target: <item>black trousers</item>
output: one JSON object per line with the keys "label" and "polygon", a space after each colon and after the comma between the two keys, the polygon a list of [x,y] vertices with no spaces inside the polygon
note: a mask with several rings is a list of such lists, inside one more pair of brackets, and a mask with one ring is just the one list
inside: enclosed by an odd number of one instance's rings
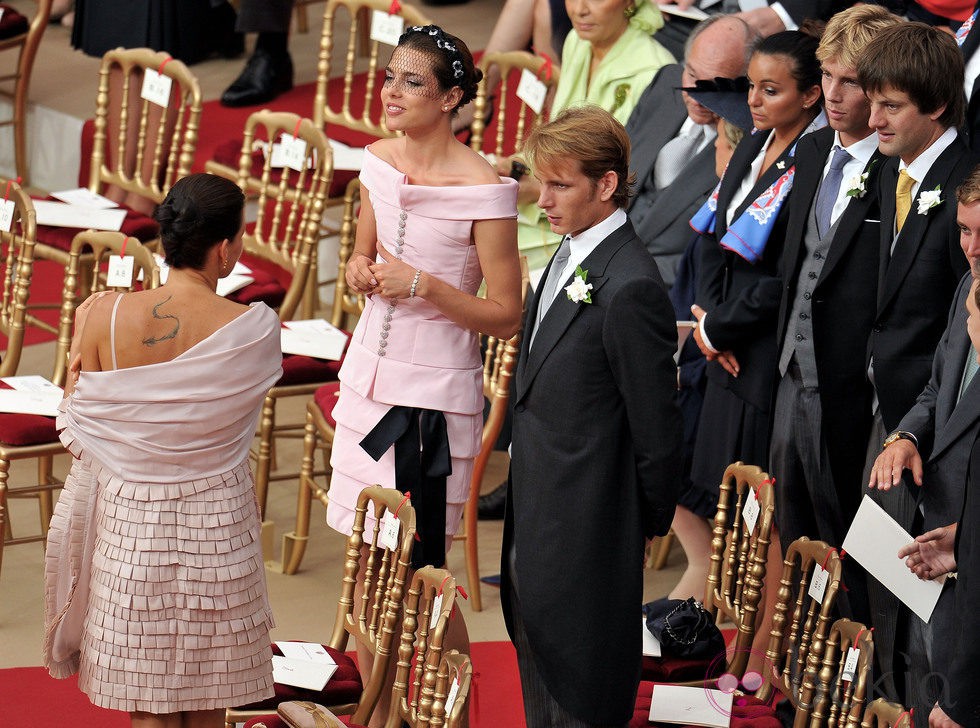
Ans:
{"label": "black trousers", "polygon": [[260,32],[273,32],[284,33],[289,31],[290,22],[293,5],[293,0],[241,0],[236,27],[236,31],[245,33]]}

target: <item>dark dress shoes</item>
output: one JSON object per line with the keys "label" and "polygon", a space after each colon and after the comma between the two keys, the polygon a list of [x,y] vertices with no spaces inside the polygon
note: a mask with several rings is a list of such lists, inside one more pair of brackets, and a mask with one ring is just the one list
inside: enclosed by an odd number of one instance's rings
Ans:
{"label": "dark dress shoes", "polygon": [[505,512],[507,489],[507,485],[505,481],[488,493],[479,497],[478,504],[478,518],[481,520],[500,520],[504,518]]}
{"label": "dark dress shoes", "polygon": [[293,67],[291,59],[288,53],[278,59],[264,49],[258,48],[251,56],[239,77],[226,89],[221,98],[221,104],[227,107],[242,107],[262,104],[270,101],[293,87]]}

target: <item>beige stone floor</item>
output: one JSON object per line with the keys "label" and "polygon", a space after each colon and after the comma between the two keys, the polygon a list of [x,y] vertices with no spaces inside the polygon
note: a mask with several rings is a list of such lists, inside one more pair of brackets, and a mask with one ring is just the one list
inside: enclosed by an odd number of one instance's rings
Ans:
{"label": "beige stone floor", "polygon": [[[315,505],[310,542],[301,572],[291,577],[268,570],[268,584],[278,625],[273,637],[280,639],[327,639],[333,623],[342,565],[343,540],[323,523],[323,509]],[[5,549],[0,576],[0,667],[39,665],[42,630],[42,588],[43,552],[41,544],[23,544]],[[69,48],[68,31],[53,25],[44,38],[35,68],[31,91],[31,101],[83,118],[93,113],[98,61]],[[472,49],[481,49],[489,37],[501,0],[470,0],[463,5],[423,6],[429,16],[468,42]],[[497,589],[483,585],[484,611],[475,614],[469,606],[462,608],[473,640],[506,640]],[[310,7],[311,24],[316,30],[305,35],[294,33],[291,42],[298,84],[314,80],[318,39],[317,6]],[[215,98],[239,72],[243,61],[212,60],[194,66],[206,98]],[[273,483],[268,504],[269,518],[275,522],[277,538],[290,529],[295,507],[296,481]],[[665,595],[678,578],[685,562],[681,550],[676,546],[665,571],[645,573],[645,593],[647,600]],[[496,574],[499,561],[501,522],[481,522],[479,528],[481,574]],[[19,372],[50,375],[53,357],[53,343],[28,347]],[[11,502],[11,517],[16,532],[25,532],[37,522],[35,503],[27,500]],[[506,476],[506,454],[498,454],[485,477],[485,488],[492,488]],[[300,441],[287,441],[279,448],[280,464],[298,469]],[[458,544],[449,555],[448,565],[462,583],[466,583],[462,544]],[[286,402],[282,414],[298,422],[305,412],[305,401]],[[29,463],[14,463],[11,482],[25,482],[33,475]],[[31,13],[32,0],[13,0],[13,4]],[[57,464],[62,470],[68,465],[66,455]]]}

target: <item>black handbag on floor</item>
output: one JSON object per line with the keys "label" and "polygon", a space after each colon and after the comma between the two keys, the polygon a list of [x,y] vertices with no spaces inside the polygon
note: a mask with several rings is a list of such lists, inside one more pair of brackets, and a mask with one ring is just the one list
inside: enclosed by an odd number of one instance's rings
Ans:
{"label": "black handbag on floor", "polygon": [[725,651],[726,647],[724,639],[713,618],[705,609],[702,604],[692,597],[685,600],[664,598],[645,604],[646,628],[659,640],[664,656],[692,659],[712,659]]}

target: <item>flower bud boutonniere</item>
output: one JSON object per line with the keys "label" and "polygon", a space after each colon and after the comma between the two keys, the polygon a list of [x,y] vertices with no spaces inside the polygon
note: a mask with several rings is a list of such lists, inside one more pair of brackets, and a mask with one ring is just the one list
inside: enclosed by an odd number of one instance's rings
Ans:
{"label": "flower bud boutonniere", "polygon": [[920,191],[918,198],[918,207],[917,212],[921,215],[927,215],[929,210],[940,205],[943,201],[941,197],[942,191],[939,184],[932,190]]}
{"label": "flower bud boutonniere", "polygon": [[577,303],[585,302],[591,304],[592,302],[591,296],[592,284],[587,282],[588,270],[583,270],[580,266],[576,266],[575,276],[571,284],[565,287],[566,295],[572,302]]}
{"label": "flower bud boutonniere", "polygon": [[860,199],[864,197],[866,193],[866,183],[872,168],[877,160],[872,160],[865,171],[852,177],[848,182],[846,196],[853,197]]}

